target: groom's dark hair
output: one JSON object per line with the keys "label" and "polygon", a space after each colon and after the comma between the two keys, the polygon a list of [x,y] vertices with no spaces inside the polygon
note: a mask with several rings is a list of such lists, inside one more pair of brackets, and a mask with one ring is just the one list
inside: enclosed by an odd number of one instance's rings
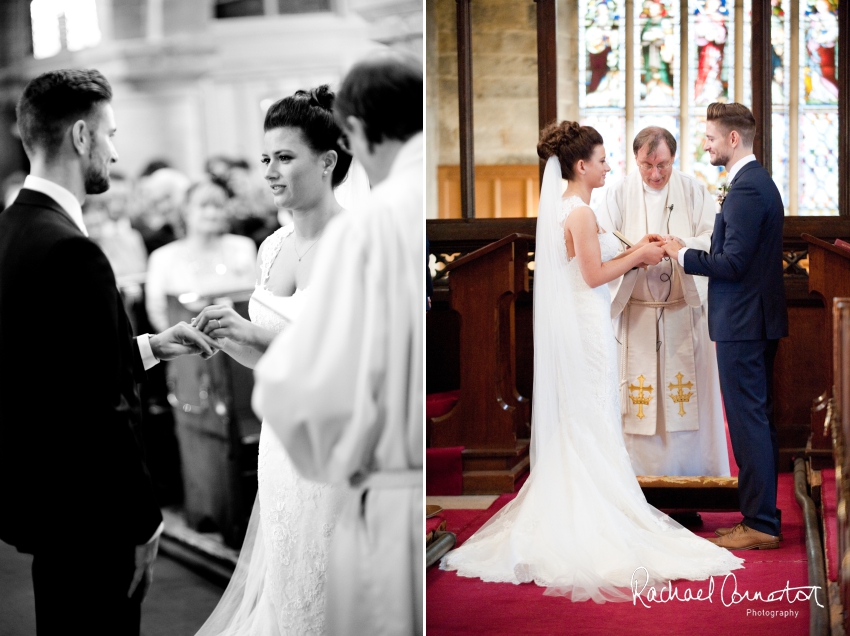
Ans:
{"label": "groom's dark hair", "polygon": [[92,69],[66,69],[47,72],[33,79],[25,88],[16,109],[18,127],[23,145],[29,156],[37,149],[44,150],[49,158],[53,157],[61,146],[64,135],[74,122],[89,117],[97,105],[112,100],[112,90],[108,81],[99,71]]}
{"label": "groom's dark hair", "polygon": [[738,132],[744,145],[748,147],[753,145],[756,129],[756,123],[753,115],[749,108],[739,103],[716,103],[710,103],[706,110],[707,121],[713,121],[723,129],[727,134],[734,130]]}
{"label": "groom's dark hair", "polygon": [[366,136],[370,144],[378,144],[387,139],[406,141],[423,129],[423,75],[421,62],[398,52],[384,52],[379,56],[357,63],[346,76],[337,94],[334,111],[337,121],[344,125],[346,117],[353,116],[363,122]]}

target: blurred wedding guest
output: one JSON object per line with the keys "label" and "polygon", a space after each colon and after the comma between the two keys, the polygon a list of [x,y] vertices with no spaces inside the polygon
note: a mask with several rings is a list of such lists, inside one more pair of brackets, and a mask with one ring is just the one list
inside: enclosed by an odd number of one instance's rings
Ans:
{"label": "blurred wedding guest", "polygon": [[257,254],[254,242],[245,237],[227,234],[226,193],[221,187],[209,182],[199,182],[189,188],[185,210],[186,237],[162,247],[150,254],[146,284],[146,306],[151,324],[158,331],[170,325],[167,314],[167,295],[177,295],[187,292],[193,292],[203,296],[253,289],[255,280],[254,272]]}
{"label": "blurred wedding guest", "polygon": [[134,227],[142,234],[148,254],[182,236],[182,228],[181,213],[191,181],[183,173],[171,168],[161,168],[139,179],[138,197],[133,207],[134,212],[131,216]]}
{"label": "blurred wedding guest", "polygon": [[152,159],[145,167],[141,172],[139,177],[146,177],[151,175],[159,170],[166,168],[172,168],[171,164],[167,161],[163,159]]}
{"label": "blurred wedding guest", "polygon": [[[263,179],[252,171],[249,163],[243,159],[235,159],[230,162],[230,167],[226,177],[228,190],[231,194],[227,206],[232,232],[251,238],[258,246],[277,229],[286,225],[278,222],[278,211]],[[290,213],[289,222],[292,218]]]}
{"label": "blurred wedding guest", "polygon": [[297,469],[310,480],[346,485],[346,499],[334,533],[328,567],[328,594],[325,608],[327,634],[422,634],[423,572],[423,360],[424,232],[422,66],[392,53],[356,64],[343,82],[333,109],[355,159],[363,165],[373,186],[371,200],[359,211],[342,213],[328,226],[313,272],[312,295],[299,320],[275,339],[255,369],[254,407],[279,436]]}
{"label": "blurred wedding guest", "polygon": [[9,175],[3,180],[2,185],[2,206],[0,206],[0,210],[4,209],[12,204],[17,197],[18,193],[22,188],[25,180],[26,174],[21,171],[15,171]]}
{"label": "blurred wedding guest", "polygon": [[84,217],[90,236],[101,248],[106,255],[120,284],[122,277],[145,273],[147,264],[147,252],[141,234],[131,226],[127,207],[130,194],[130,184],[121,173],[111,173],[111,188],[102,194],[88,198],[83,208]]}
{"label": "blurred wedding guest", "polygon": [[231,160],[224,156],[218,154],[207,159],[204,168],[209,180],[225,189],[227,192],[228,197],[232,196],[228,183],[228,177],[231,166]]}

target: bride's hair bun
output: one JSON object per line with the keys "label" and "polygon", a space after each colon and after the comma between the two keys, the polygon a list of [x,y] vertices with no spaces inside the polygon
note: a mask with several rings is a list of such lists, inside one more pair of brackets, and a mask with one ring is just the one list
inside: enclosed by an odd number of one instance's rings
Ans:
{"label": "bride's hair bun", "polygon": [[324,109],[332,112],[332,110],[335,94],[330,90],[329,85],[325,84],[309,90],[310,104]]}
{"label": "bride's hair bun", "polygon": [[574,177],[574,167],[577,161],[590,159],[596,146],[604,144],[600,133],[590,126],[582,126],[576,122],[564,121],[559,123],[554,122],[541,131],[540,139],[537,148],[537,153],[541,159],[546,160],[553,156],[557,156],[560,163],[563,178],[570,180]]}

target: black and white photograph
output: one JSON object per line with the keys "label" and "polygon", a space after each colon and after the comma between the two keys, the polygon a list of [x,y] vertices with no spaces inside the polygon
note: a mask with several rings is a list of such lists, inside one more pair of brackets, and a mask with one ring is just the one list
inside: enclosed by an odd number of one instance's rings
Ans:
{"label": "black and white photograph", "polygon": [[11,636],[73,634],[147,636],[413,635],[424,631],[424,333],[426,305],[425,249],[423,4],[418,0],[6,0],[0,4],[0,610],[0,635]]}

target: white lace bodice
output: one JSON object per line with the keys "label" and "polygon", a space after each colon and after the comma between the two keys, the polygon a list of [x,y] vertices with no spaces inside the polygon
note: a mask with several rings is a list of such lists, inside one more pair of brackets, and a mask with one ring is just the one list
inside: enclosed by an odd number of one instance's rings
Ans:
{"label": "white lace bodice", "polygon": [[[280,635],[320,635],[325,633],[325,575],[331,536],[340,506],[340,495],[336,487],[307,481],[297,473],[280,441],[270,427],[263,423],[259,447],[258,468],[258,491],[261,527],[267,560],[264,592],[273,607]],[[282,228],[266,239],[263,248],[261,276],[249,303],[249,314],[252,321],[262,327],[279,333],[297,317],[309,292],[299,289],[290,297],[274,296],[266,287],[271,266],[280,250],[284,239],[294,230],[293,225]]]}

